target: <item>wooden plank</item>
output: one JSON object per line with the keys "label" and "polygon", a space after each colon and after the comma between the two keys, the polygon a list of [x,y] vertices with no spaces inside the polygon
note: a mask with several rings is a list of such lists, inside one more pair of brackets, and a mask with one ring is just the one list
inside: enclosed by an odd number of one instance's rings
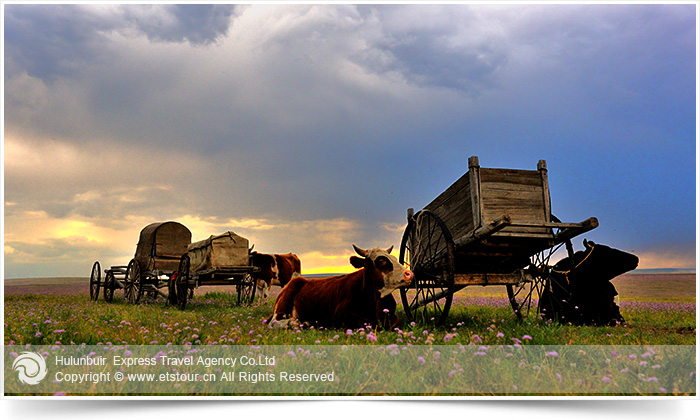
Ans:
{"label": "wooden plank", "polygon": [[510,218],[506,213],[500,217],[487,225],[476,230],[471,234],[458,238],[454,241],[456,250],[468,246],[485,238],[506,227],[510,224]]}
{"label": "wooden plank", "polygon": [[565,229],[558,233],[554,238],[557,243],[561,243],[567,240],[584,233],[594,229],[600,225],[596,217],[592,217],[580,223],[580,227],[574,227]]}
{"label": "wooden plank", "polygon": [[476,229],[482,225],[483,205],[481,198],[481,188],[480,169],[478,157],[474,156],[469,158],[469,168],[468,172],[470,183],[470,195],[472,218],[473,222],[472,225],[472,229]]}
{"label": "wooden plank", "polygon": [[545,160],[540,160],[537,167],[539,172],[540,172],[542,185],[542,191],[544,203],[544,210],[545,214],[546,222],[551,222],[551,199],[549,187],[548,182],[548,175],[547,168]]}
{"label": "wooden plank", "polygon": [[528,170],[508,169],[486,168],[481,168],[481,180],[483,184],[490,183],[494,183],[517,184],[534,186],[536,187],[541,186],[541,177],[539,171]]}

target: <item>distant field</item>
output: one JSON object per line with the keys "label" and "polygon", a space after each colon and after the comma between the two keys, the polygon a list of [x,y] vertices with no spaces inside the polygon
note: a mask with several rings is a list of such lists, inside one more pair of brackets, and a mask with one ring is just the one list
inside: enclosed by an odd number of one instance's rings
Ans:
{"label": "distant field", "polygon": [[[613,281],[622,301],[659,302],[675,302],[692,303],[696,301],[696,274],[688,274],[665,273],[659,274],[636,274],[632,273],[620,276]],[[69,294],[88,294],[89,278],[65,277],[58,277],[54,278],[5,279],[4,293],[8,295],[25,294]],[[495,286],[485,287],[473,286],[460,291],[458,295],[481,297],[501,297],[506,295],[505,288]],[[214,291],[226,291],[235,288],[224,286],[207,286],[196,289],[196,294],[200,295]]]}

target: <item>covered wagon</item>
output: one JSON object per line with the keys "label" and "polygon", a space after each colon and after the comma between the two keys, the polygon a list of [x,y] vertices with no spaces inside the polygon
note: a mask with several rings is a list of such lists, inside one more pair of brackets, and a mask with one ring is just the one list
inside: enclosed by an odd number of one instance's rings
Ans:
{"label": "covered wagon", "polygon": [[[97,300],[101,286],[104,290],[104,297],[107,302],[112,302],[115,290],[124,290],[124,300],[130,303],[138,303],[144,294],[152,297],[163,296],[171,303],[184,307],[188,299],[192,297],[194,288],[203,285],[235,285],[238,295],[238,303],[252,303],[255,289],[251,274],[260,270],[251,265],[250,253],[247,239],[229,231],[194,243],[191,242],[192,234],[186,226],[174,221],[150,223],[141,230],[134,257],[126,266],[112,266],[104,271],[106,276],[102,282],[100,262],[96,261],[93,265],[90,280],[90,296],[92,300]],[[161,291],[167,287],[167,294]]]}
{"label": "covered wagon", "polygon": [[238,304],[249,304],[253,301],[255,290],[255,283],[252,277],[253,273],[259,271],[259,268],[252,266],[251,261],[249,243],[247,239],[231,231],[218,235],[213,235],[206,239],[189,245],[187,251],[179,260],[177,274],[171,282],[169,296],[172,303],[184,308],[193,289],[202,285],[236,285]]}

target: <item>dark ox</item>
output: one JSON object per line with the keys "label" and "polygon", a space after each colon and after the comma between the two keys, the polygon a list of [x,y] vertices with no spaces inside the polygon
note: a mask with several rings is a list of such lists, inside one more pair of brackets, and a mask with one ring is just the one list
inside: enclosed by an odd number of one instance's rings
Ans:
{"label": "dark ox", "polygon": [[289,325],[309,325],[336,328],[359,328],[368,325],[378,325],[380,320],[388,320],[388,324],[398,320],[393,313],[396,305],[391,295],[392,291],[401,286],[410,284],[413,278],[413,273],[401,265],[396,258],[390,254],[392,247],[387,250],[377,248],[366,250],[353,246],[358,255],[350,258],[351,264],[359,270],[349,274],[311,280],[301,277],[294,278],[285,286],[277,297],[273,309],[273,314],[267,321],[277,327],[283,328]]}
{"label": "dark ox", "polygon": [[264,298],[266,298],[269,291],[270,285],[273,279],[277,277],[277,271],[276,262],[274,256],[269,254],[264,254],[254,251],[250,253],[251,265],[260,269],[260,271],[252,274],[252,276],[257,288],[256,294]]}
{"label": "dark ox", "polygon": [[639,262],[638,256],[603,245],[584,240],[585,250],[576,252],[573,257],[573,261],[568,257],[555,264],[550,273],[551,290],[546,290],[540,298],[540,311],[543,317],[562,322],[569,322],[576,325],[614,325],[625,322],[614,299],[618,294],[611,280],[622,274],[635,269]]}

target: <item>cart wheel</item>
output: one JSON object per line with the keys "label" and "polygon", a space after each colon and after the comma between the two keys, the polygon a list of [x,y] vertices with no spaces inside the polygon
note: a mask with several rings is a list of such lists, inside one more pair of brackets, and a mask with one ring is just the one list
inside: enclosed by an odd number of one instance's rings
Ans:
{"label": "cart wheel", "polygon": [[143,287],[140,268],[137,260],[132,259],[128,265],[125,280],[125,297],[127,301],[133,304],[138,303],[143,292]]}
{"label": "cart wheel", "polygon": [[116,286],[114,274],[110,271],[108,271],[105,277],[105,280],[103,286],[104,291],[103,292],[105,301],[109,303],[113,302],[114,291]]}
{"label": "cart wheel", "polygon": [[[442,220],[435,214],[426,210],[421,210],[409,223],[402,238],[399,260],[400,264],[406,264],[414,275],[413,285],[406,287],[402,287],[400,291],[403,307],[409,321],[414,321],[437,326],[445,322],[452,302],[454,291],[454,245],[452,236]],[[410,289],[415,289],[415,294],[411,293]]]}
{"label": "cart wheel", "polygon": [[[556,301],[551,289],[565,285],[559,285],[557,280],[551,274],[551,269],[556,261],[551,261],[553,255],[564,247],[565,254],[560,257],[570,256],[573,262],[573,247],[569,239],[562,243],[542,251],[532,256],[530,264],[527,270],[532,277],[532,281],[526,281],[517,286],[507,285],[508,297],[515,314],[520,319],[530,317],[530,308],[534,306],[538,316],[544,308],[548,311],[559,313],[563,308],[562,302]],[[552,215],[550,219],[554,222],[560,223],[559,219]]]}
{"label": "cart wheel", "polygon": [[91,275],[90,280],[90,299],[96,301],[98,300],[99,294],[101,275],[101,269],[99,261],[95,261],[92,267]]}
{"label": "cart wheel", "polygon": [[179,308],[184,310],[187,303],[189,291],[188,282],[189,276],[190,260],[189,256],[185,254],[181,258],[176,279],[175,286],[175,292],[177,300],[177,304]]}
{"label": "cart wheel", "polygon": [[242,280],[236,285],[238,298],[236,303],[240,306],[243,305],[247,306],[253,304],[256,287],[255,281],[250,274],[246,274]]}

